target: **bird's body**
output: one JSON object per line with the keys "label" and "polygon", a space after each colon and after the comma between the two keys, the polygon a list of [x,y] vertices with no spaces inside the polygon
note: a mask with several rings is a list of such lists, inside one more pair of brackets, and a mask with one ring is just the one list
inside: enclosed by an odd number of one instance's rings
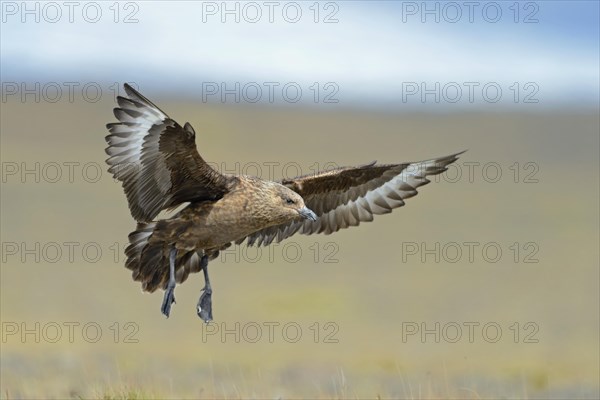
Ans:
{"label": "bird's body", "polygon": [[[176,244],[176,248],[189,251],[197,249],[209,250],[221,247],[235,241],[242,239],[258,230],[285,222],[290,218],[286,213],[274,214],[271,208],[265,206],[269,203],[268,191],[262,189],[275,184],[256,178],[243,176],[235,178],[232,190],[216,201],[204,201],[192,203],[172,218],[164,220],[164,224],[159,224],[155,235],[157,239]],[[293,213],[291,217],[298,217]]]}
{"label": "bird's body", "polygon": [[232,242],[242,240],[256,231],[282,223],[290,219],[299,217],[296,211],[289,212],[284,208],[282,212],[274,213],[278,208],[267,206],[273,199],[270,195],[273,190],[284,192],[290,196],[298,196],[282,185],[254,177],[240,176],[229,176],[231,189],[222,198],[191,203],[171,218],[149,223],[139,223],[138,229],[130,235],[131,244],[125,252],[128,256],[127,267],[134,271],[134,279],[142,281],[144,290],[152,292],[158,288],[163,288],[168,280],[168,253],[173,246],[179,252],[175,269],[181,278],[177,279],[179,283],[183,282],[191,272],[197,272],[197,261],[206,254],[210,259],[216,257],[219,251],[230,246]]}
{"label": "bird's body", "polygon": [[[118,97],[119,108],[115,108],[115,115],[120,122],[106,125],[111,133],[107,136],[110,171],[123,183],[132,216],[138,221],[137,229],[129,235],[130,244],[126,250],[126,267],[132,270],[133,279],[141,281],[144,290],[152,292],[159,288],[166,289],[162,310],[168,317],[174,297],[175,285],[184,281],[190,273],[204,271],[206,286],[198,304],[198,313],[205,322],[212,319],[211,289],[207,269],[208,261],[216,257],[219,251],[233,244],[264,245],[283,240],[294,234],[332,233],[373,219],[373,215],[388,213],[404,204],[404,200],[417,194],[416,188],[429,182],[426,176],[438,174],[446,170],[447,165],[455,161],[458,154],[420,162],[379,165],[373,163],[355,167],[346,167],[278,182],[268,181],[255,177],[221,174],[208,165],[196,150],[194,129],[187,123],[182,127],[129,85],[124,85],[129,98]],[[187,206],[170,218],[154,221],[160,211],[176,207],[187,202]]]}

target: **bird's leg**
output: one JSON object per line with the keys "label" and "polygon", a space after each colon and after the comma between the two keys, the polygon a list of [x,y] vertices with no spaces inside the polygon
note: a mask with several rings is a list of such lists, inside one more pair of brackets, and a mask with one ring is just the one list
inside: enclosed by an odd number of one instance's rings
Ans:
{"label": "bird's leg", "polygon": [[212,320],[212,291],[208,274],[208,256],[204,255],[200,262],[204,273],[205,285],[203,289],[197,305],[197,313],[200,318],[206,323]]}
{"label": "bird's leg", "polygon": [[169,260],[169,281],[166,288],[163,301],[161,308],[162,313],[168,318],[170,314],[171,304],[175,303],[174,290],[176,285],[175,272],[175,264],[177,253],[177,249],[173,246],[170,251]]}

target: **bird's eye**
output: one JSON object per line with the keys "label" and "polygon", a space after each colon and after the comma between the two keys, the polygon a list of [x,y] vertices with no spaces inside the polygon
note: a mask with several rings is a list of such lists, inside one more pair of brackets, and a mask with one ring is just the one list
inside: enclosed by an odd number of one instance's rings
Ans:
{"label": "bird's eye", "polygon": [[294,204],[295,202],[293,199],[289,198],[287,198],[286,201],[287,204]]}

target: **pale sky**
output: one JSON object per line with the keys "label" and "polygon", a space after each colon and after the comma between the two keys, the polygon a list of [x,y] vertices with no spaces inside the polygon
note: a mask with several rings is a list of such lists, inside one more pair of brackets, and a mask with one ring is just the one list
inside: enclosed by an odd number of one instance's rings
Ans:
{"label": "pale sky", "polygon": [[[326,95],[342,104],[373,107],[405,106],[411,108],[436,105],[436,94],[442,107],[469,107],[498,105],[537,108],[549,106],[597,107],[599,85],[598,2],[520,2],[516,8],[513,2],[363,2],[359,1],[313,2],[125,2],[116,7],[114,2],[75,2],[70,6],[63,2],[6,2],[2,3],[1,61],[3,82],[103,82],[135,82],[146,91],[168,92],[220,101],[220,88],[246,87],[245,98],[253,98],[257,85],[262,91],[261,102],[267,102],[269,85],[275,88],[275,102],[282,101],[282,87],[291,83],[302,90],[302,103],[313,101],[318,86],[319,104]],[[501,100],[493,103],[498,89],[502,92]],[[539,101],[525,104],[525,99]]]}

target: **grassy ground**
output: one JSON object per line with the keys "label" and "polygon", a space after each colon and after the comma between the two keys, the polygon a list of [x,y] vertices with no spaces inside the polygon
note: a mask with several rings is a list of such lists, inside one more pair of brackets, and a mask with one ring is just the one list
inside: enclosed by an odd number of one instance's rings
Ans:
{"label": "grassy ground", "polygon": [[[195,275],[176,291],[177,302],[168,321],[159,312],[162,294],[144,295],[123,267],[123,246],[133,226],[121,188],[104,171],[104,124],[111,120],[111,101],[92,104],[2,104],[2,215],[1,320],[1,398],[93,397],[116,398],[215,397],[298,398],[398,397],[409,398],[597,398],[599,394],[598,116],[583,114],[468,114],[430,115],[250,108],[192,104],[160,103],[179,122],[190,121],[197,131],[197,145],[206,160],[224,162],[224,169],[268,176],[270,164],[276,177],[332,163],[339,165],[417,160],[469,149],[460,162],[462,175],[434,181],[405,207],[366,225],[329,236],[296,237],[260,254],[240,247],[211,264],[216,322],[203,327],[194,310],[203,279]],[[20,173],[40,162],[39,175]],[[72,178],[65,163],[74,162]],[[475,243],[471,260],[467,243]],[[56,180],[56,163],[63,175]],[[103,168],[96,181],[96,166]]]}

